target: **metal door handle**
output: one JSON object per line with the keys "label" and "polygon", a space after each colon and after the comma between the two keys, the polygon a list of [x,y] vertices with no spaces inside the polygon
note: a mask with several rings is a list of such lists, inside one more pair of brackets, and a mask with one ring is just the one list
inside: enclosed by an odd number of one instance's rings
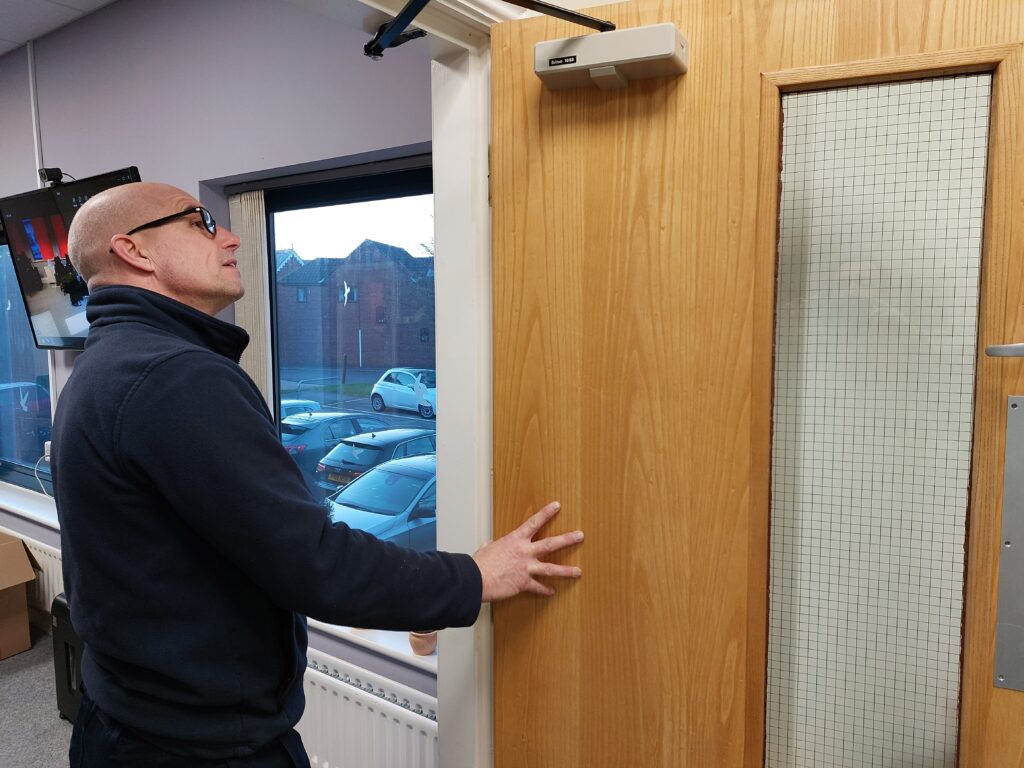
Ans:
{"label": "metal door handle", "polygon": [[1014,343],[1010,344],[994,345],[986,347],[986,355],[994,357],[1024,357],[1024,343]]}

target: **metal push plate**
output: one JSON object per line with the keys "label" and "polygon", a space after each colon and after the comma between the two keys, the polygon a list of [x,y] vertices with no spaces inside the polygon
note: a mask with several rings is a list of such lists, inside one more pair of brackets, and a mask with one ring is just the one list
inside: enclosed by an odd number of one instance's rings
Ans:
{"label": "metal push plate", "polygon": [[1024,397],[1015,396],[1008,398],[1002,517],[1002,535],[999,542],[1000,554],[994,681],[996,687],[1024,691]]}

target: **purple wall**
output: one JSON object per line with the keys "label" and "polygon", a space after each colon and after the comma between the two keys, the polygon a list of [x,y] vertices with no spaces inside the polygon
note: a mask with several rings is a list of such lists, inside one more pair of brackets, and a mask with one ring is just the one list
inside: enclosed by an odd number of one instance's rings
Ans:
{"label": "purple wall", "polygon": [[[171,182],[198,196],[201,181],[430,142],[430,61],[427,41],[414,41],[375,62],[361,54],[367,33],[279,0],[120,0],[35,42],[41,133],[45,161],[79,177],[131,164],[138,165],[144,179]],[[25,49],[0,57],[0,196],[36,187]]]}
{"label": "purple wall", "polygon": [[37,185],[29,88],[27,55],[24,47],[0,58],[0,196],[34,189]]}

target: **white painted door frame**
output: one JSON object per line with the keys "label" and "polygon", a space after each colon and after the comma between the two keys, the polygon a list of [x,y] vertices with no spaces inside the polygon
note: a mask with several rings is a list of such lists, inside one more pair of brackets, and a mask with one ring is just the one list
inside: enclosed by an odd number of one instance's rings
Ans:
{"label": "white painted door frame", "polygon": [[[438,515],[437,540],[440,550],[472,552],[492,536],[492,426],[491,219],[488,198],[488,147],[490,139],[490,24],[522,16],[521,8],[485,0],[432,0],[414,22],[431,37],[432,144],[435,220],[436,362],[438,381],[438,502],[443,512]],[[492,624],[488,605],[472,628],[443,631],[438,644],[438,704],[440,765],[458,768],[493,766]],[[361,0],[394,16],[406,0]]]}

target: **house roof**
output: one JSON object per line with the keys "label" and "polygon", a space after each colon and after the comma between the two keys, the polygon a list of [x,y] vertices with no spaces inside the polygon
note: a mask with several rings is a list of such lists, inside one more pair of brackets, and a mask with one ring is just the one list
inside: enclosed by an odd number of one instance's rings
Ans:
{"label": "house roof", "polygon": [[407,271],[410,281],[415,282],[423,278],[433,278],[434,271],[433,258],[414,258],[405,249],[368,239],[366,239],[344,258],[322,258],[304,262],[302,267],[279,280],[279,284],[288,285],[322,285],[327,283],[339,269],[345,272],[354,268],[388,262],[396,263]]}
{"label": "house roof", "polygon": [[337,270],[342,260],[327,258],[320,258],[305,262],[303,266],[286,276],[279,279],[278,283],[284,285],[321,285],[327,283],[331,277]]}
{"label": "house roof", "polygon": [[279,271],[291,261],[293,260],[297,261],[300,265],[303,263],[301,258],[294,249],[288,248],[290,249],[280,249],[275,251],[276,263],[276,271]]}

